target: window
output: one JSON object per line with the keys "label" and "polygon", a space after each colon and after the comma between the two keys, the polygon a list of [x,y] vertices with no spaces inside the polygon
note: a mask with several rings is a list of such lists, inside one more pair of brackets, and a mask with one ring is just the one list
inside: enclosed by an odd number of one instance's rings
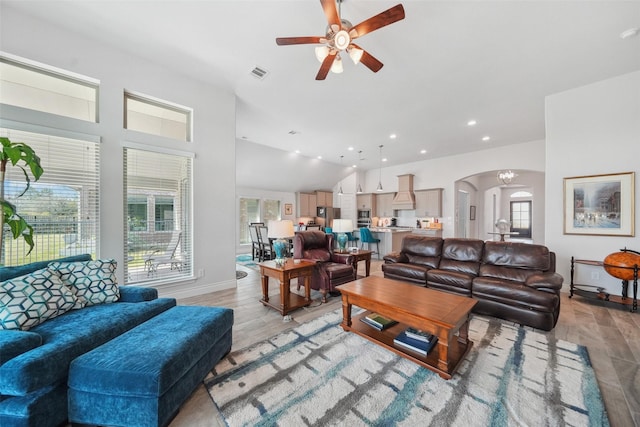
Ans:
{"label": "window", "polygon": [[240,243],[241,244],[250,244],[251,242],[248,225],[253,222],[260,222],[260,199],[252,198],[240,198],[239,203]]}
{"label": "window", "polygon": [[[11,129],[1,128],[0,135],[10,138],[12,142],[23,142],[31,146],[40,158],[44,173],[37,182],[32,180],[30,189],[20,198],[15,197],[24,190],[24,177],[21,169],[8,166],[5,181],[6,199],[15,204],[18,212],[30,224],[34,227],[34,239],[35,245],[30,255],[26,256],[28,248],[22,239],[13,240],[10,230],[5,230],[3,241],[4,246],[2,264],[9,266],[53,259],[72,255],[90,253],[95,259],[99,245],[99,156],[100,148],[96,137],[86,137],[95,141],[76,139]],[[39,127],[38,131],[47,131]]]}
{"label": "window", "polygon": [[35,110],[92,122],[97,122],[98,81],[26,60],[13,59],[6,56],[0,56],[0,101],[4,104]]}
{"label": "window", "polygon": [[186,107],[179,106],[168,102],[154,99],[146,96],[125,92],[124,98],[125,104],[124,128],[128,129],[187,142],[191,140],[191,124],[192,110]]}
{"label": "window", "polygon": [[520,233],[516,236],[519,238],[531,238],[531,201],[523,201],[521,202],[510,202],[511,218],[511,231]]}
{"label": "window", "polygon": [[193,277],[192,264],[192,226],[191,222],[192,160],[190,155],[168,154],[143,149],[127,147],[124,151],[125,198],[126,202],[125,253],[125,282],[159,282],[171,279]]}
{"label": "window", "polygon": [[281,204],[280,200],[270,200],[268,199],[262,200],[258,198],[240,198],[239,201],[240,244],[250,244],[251,240],[249,232],[249,224],[255,222],[264,222],[267,226],[269,220],[281,220]]}

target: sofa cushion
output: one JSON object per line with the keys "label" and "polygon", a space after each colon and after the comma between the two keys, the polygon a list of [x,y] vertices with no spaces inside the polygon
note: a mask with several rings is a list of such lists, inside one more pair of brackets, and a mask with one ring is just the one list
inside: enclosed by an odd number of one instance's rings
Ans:
{"label": "sofa cushion", "polygon": [[9,330],[4,330],[0,335],[0,365],[18,355],[37,347],[42,344],[42,339],[40,335],[29,331]]}
{"label": "sofa cushion", "polygon": [[64,286],[59,277],[49,269],[41,269],[26,275],[14,278],[0,283],[0,329],[18,329],[27,330],[45,321],[56,317],[72,309],[79,302],[71,290]]}
{"label": "sofa cushion", "polygon": [[351,264],[345,264],[330,262],[324,264],[324,268],[330,280],[347,277],[351,277],[352,281],[354,278],[354,270]]}
{"label": "sofa cushion", "polygon": [[423,265],[403,263],[394,263],[392,264],[383,264],[382,267],[385,278],[397,278],[402,280],[406,280],[417,283],[423,286],[426,286],[427,280],[427,272],[429,268]]}
{"label": "sofa cushion", "polygon": [[546,246],[513,242],[505,242],[487,241],[485,245],[483,259],[483,263],[498,266],[507,266],[511,268],[533,269],[534,270],[545,271],[549,270],[551,266],[549,249]]}
{"label": "sofa cushion", "polygon": [[15,357],[0,366],[0,394],[17,396],[26,394],[66,378],[70,362],[80,355],[97,347],[131,329],[141,323],[176,305],[176,300],[171,298],[160,298],[155,300],[136,303],[119,302],[111,304],[94,305],[80,310],[72,310],[62,315],[34,327],[31,331],[42,336],[42,345]]}
{"label": "sofa cushion", "polygon": [[530,310],[542,312],[553,312],[557,309],[559,302],[559,295],[555,293],[539,291],[522,283],[485,277],[477,277],[473,283],[473,297],[480,299],[497,302],[507,306],[519,307],[526,310]]}
{"label": "sofa cushion", "polygon": [[469,275],[477,275],[482,258],[484,243],[482,240],[475,239],[449,238],[444,240],[442,251],[442,257],[438,269],[460,272]]}
{"label": "sofa cushion", "polygon": [[506,266],[499,266],[488,264],[481,264],[479,272],[479,276],[482,277],[496,278],[496,279],[513,281],[522,283],[526,282],[529,277],[541,273],[541,270],[532,270],[520,268],[514,268]]}
{"label": "sofa cushion", "polygon": [[427,287],[440,290],[448,291],[467,296],[471,296],[472,283],[475,275],[457,271],[451,271],[436,269],[432,269],[427,271]]}
{"label": "sofa cushion", "polygon": [[[18,266],[0,267],[0,281],[8,280],[17,277],[22,276],[35,271],[46,268],[48,264],[52,262],[52,259],[47,261],[40,261]],[[83,254],[57,259],[56,261],[72,262],[87,261],[91,260],[91,254]]]}
{"label": "sofa cushion", "polygon": [[415,235],[408,235],[403,238],[401,252],[406,256],[409,263],[420,265],[430,268],[437,268],[439,264],[442,250],[443,239],[435,237],[430,237]]}
{"label": "sofa cushion", "polygon": [[111,259],[109,260],[100,260],[81,262],[53,262],[49,264],[48,268],[56,272],[61,278],[63,283],[71,289],[78,299],[80,304],[84,306],[114,302],[119,299],[119,291],[117,283],[117,278],[115,273],[117,265],[115,260]]}

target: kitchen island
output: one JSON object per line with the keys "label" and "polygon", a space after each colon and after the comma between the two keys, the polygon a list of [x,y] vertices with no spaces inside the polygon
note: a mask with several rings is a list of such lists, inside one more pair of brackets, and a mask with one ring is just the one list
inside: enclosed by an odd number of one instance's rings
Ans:
{"label": "kitchen island", "polygon": [[369,227],[370,231],[372,232],[374,237],[380,239],[379,249],[380,253],[378,256],[380,259],[387,254],[401,249],[402,241],[403,238],[411,233],[415,229],[410,227]]}

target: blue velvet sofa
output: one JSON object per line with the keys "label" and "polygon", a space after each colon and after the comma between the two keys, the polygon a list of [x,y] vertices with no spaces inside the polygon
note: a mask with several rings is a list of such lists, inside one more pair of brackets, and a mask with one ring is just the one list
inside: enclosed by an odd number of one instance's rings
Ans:
{"label": "blue velvet sofa", "polygon": [[[115,338],[176,305],[176,300],[172,298],[159,298],[156,289],[128,286],[121,286],[118,302],[93,305],[77,310],[72,310],[42,323],[26,331],[0,329],[0,426],[5,427],[23,426],[52,427],[66,424],[68,411],[67,382],[70,364],[73,360]],[[18,267],[0,268],[0,282],[45,268],[49,262],[39,262]],[[85,255],[62,259],[56,261],[90,261],[90,255]]]}

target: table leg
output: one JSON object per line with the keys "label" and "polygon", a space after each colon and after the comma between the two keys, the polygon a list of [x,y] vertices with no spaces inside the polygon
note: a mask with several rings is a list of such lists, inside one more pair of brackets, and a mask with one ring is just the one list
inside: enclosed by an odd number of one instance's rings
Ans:
{"label": "table leg", "polygon": [[458,337],[458,342],[462,344],[467,344],[468,342],[468,334],[469,322],[469,318],[467,318],[466,322],[460,327]]}
{"label": "table leg", "polygon": [[448,373],[449,372],[448,353],[448,337],[439,337],[437,345],[438,355],[438,361],[437,366],[439,369]]}
{"label": "table leg", "polygon": [[351,314],[352,304],[348,303],[346,295],[343,294],[342,298],[343,320],[341,324],[343,330],[347,331],[349,330],[352,323]]}
{"label": "table leg", "polygon": [[[311,281],[311,277],[309,276],[304,276],[303,278],[304,282],[305,292],[305,298],[307,302],[311,301],[310,290]],[[300,278],[297,279],[300,280]]]}
{"label": "table leg", "polygon": [[369,255],[365,260],[365,266],[366,276],[364,277],[368,277],[370,274],[371,260],[371,256]]}
{"label": "table leg", "polygon": [[290,290],[290,280],[288,277],[284,277],[280,283],[281,306],[280,310],[282,315],[286,315],[288,311],[289,298]]}
{"label": "table leg", "polygon": [[263,275],[262,278],[262,287],[263,301],[267,302],[269,301],[268,290],[269,277],[267,275]]}

